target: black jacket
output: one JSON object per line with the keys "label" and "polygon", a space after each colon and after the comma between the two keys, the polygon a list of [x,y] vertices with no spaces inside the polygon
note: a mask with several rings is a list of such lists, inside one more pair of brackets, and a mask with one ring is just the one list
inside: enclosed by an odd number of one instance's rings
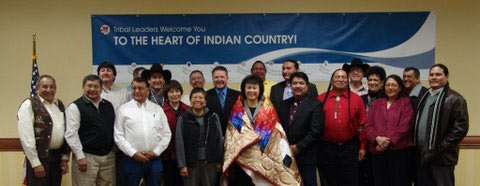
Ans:
{"label": "black jacket", "polygon": [[[270,94],[270,99],[276,110],[283,109],[285,108],[280,108],[284,106],[283,103],[282,105],[284,92],[286,85],[286,81],[282,81],[282,82],[275,84],[277,85],[272,86]],[[315,85],[316,84],[309,83],[308,87],[308,91],[307,95],[316,98],[318,95],[317,89]]]}
{"label": "black jacket", "polygon": [[281,102],[284,106],[281,110],[277,110],[281,120],[282,126],[286,133],[290,145],[296,145],[299,152],[296,156],[296,161],[300,164],[315,164],[317,157],[317,150],[318,146],[317,142],[323,133],[324,119],[323,104],[315,99],[313,96],[305,96],[297,108],[292,125],[289,125],[289,114],[290,108],[294,103],[294,99],[293,97]]}
{"label": "black jacket", "polygon": [[225,100],[225,104],[223,110],[220,104],[218,96],[216,91],[215,88],[213,88],[207,91],[207,107],[208,107],[210,111],[217,113],[220,119],[220,123],[222,128],[222,134],[225,135],[226,128],[230,115],[230,113],[234,104],[236,100],[240,94],[238,91],[231,89],[227,87],[227,92]]}

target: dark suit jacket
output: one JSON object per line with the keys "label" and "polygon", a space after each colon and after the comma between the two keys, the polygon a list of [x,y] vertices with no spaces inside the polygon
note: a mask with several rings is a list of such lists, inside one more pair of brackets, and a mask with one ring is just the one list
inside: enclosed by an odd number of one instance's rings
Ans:
{"label": "dark suit jacket", "polygon": [[230,116],[230,113],[235,102],[240,94],[238,91],[231,89],[227,87],[227,92],[225,100],[225,104],[223,109],[222,110],[221,105],[217,94],[215,88],[213,88],[207,91],[207,107],[218,115],[220,119],[222,130],[222,134],[225,135],[226,129],[227,124]]}
{"label": "dark suit jacket", "polygon": [[[284,106],[282,103],[283,101],[283,96],[286,85],[286,81],[282,81],[282,82],[275,84],[277,85],[272,86],[270,94],[270,99],[276,110],[283,109],[285,108],[280,108]],[[318,95],[317,89],[315,85],[316,84],[313,84],[309,83],[308,88],[308,94],[306,95],[316,98]]]}
{"label": "dark suit jacket", "polygon": [[315,99],[313,96],[305,96],[297,108],[292,125],[289,125],[289,111],[294,102],[294,97],[290,98],[281,102],[286,106],[281,110],[277,110],[281,120],[282,126],[286,133],[290,145],[296,145],[299,152],[296,156],[297,163],[302,164],[315,164],[317,157],[318,141],[323,133],[324,119],[323,104]]}
{"label": "dark suit jacket", "polygon": [[416,113],[418,109],[420,98],[426,93],[428,89],[425,87],[423,85],[421,89],[418,97],[414,96],[410,96],[410,100],[412,104],[413,108],[415,112]]}

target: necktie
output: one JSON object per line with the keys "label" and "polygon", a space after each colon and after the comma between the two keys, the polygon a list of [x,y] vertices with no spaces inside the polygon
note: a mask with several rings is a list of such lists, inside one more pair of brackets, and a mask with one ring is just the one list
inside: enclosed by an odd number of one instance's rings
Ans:
{"label": "necktie", "polygon": [[222,109],[224,107],[225,101],[225,93],[222,91],[220,91],[218,97],[219,95],[219,99]]}

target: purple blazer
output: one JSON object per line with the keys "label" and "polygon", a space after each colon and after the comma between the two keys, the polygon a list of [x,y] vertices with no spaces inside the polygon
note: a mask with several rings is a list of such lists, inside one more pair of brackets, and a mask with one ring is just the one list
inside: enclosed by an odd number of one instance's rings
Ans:
{"label": "purple blazer", "polygon": [[409,147],[413,145],[413,125],[414,113],[412,105],[408,97],[401,97],[393,102],[387,110],[387,98],[382,98],[378,99],[373,102],[368,113],[367,122],[365,126],[365,130],[367,139],[370,143],[368,148],[370,152],[376,154],[381,153],[376,150],[377,143],[374,139],[378,136],[384,136],[390,138],[391,142],[387,150],[397,150]]}

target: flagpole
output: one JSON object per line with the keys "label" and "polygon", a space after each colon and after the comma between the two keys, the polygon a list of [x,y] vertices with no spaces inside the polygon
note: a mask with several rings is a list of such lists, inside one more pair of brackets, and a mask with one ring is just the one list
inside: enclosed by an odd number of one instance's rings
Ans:
{"label": "flagpole", "polygon": [[33,40],[33,47],[32,64],[32,73],[31,86],[30,97],[32,97],[36,95],[36,84],[39,77],[38,64],[37,65],[36,48],[36,33],[34,33],[32,34]]}
{"label": "flagpole", "polygon": [[33,57],[37,58],[36,57],[36,33],[34,33],[32,34],[33,38]]}

